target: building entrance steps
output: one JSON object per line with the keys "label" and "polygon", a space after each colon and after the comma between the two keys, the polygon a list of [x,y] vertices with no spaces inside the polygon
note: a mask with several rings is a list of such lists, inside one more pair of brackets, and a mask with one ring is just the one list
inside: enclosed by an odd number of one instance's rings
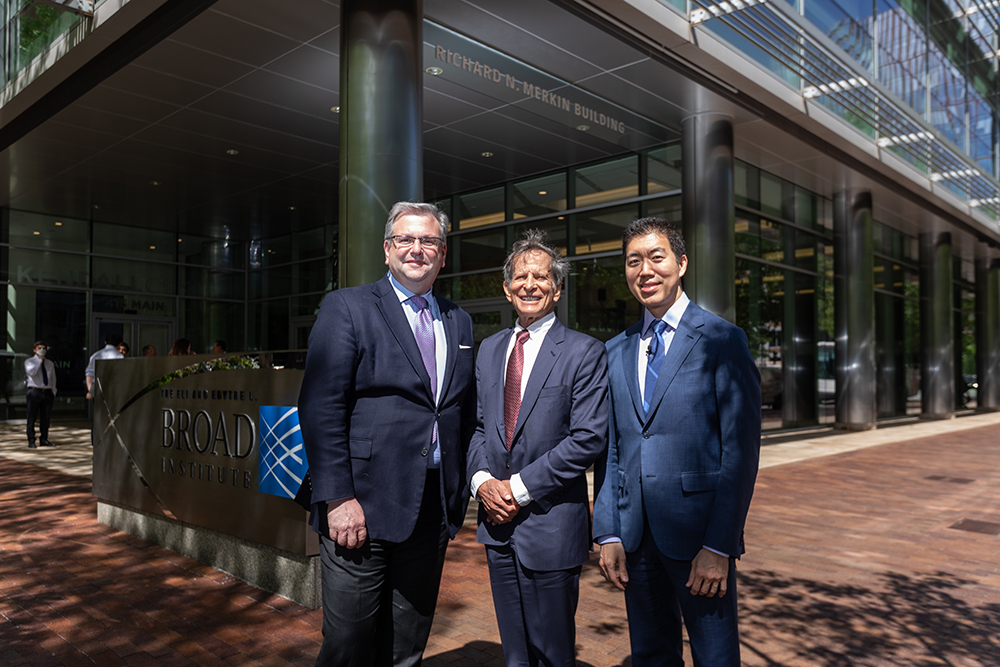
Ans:
{"label": "building entrance steps", "polygon": [[[767,436],[747,531],[747,553],[738,565],[743,661],[748,666],[1000,665],[1000,508],[1000,414],[985,414],[938,422],[920,422],[859,433]],[[252,587],[218,570],[98,523],[88,474],[90,439],[86,424],[53,424],[50,438],[60,446],[52,450],[27,450],[23,422],[0,423],[0,666],[39,665],[312,665],[321,639],[321,614]],[[474,531],[466,527],[450,547],[425,665],[503,665],[482,547],[474,542]],[[578,662],[595,666],[628,664],[628,632],[622,597],[600,577],[596,552],[583,570],[577,624]]]}

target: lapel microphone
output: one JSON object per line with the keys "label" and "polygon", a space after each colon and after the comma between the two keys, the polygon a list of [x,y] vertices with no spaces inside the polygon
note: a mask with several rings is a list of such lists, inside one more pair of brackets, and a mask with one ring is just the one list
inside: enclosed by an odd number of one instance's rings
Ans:
{"label": "lapel microphone", "polygon": [[649,344],[646,351],[647,357],[651,356],[652,354],[653,353],[651,344]]}

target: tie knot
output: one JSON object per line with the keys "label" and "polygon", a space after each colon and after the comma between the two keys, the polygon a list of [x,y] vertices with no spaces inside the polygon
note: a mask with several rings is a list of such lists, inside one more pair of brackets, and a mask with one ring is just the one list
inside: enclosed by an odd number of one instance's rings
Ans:
{"label": "tie knot", "polygon": [[658,335],[662,335],[668,327],[667,323],[660,319],[654,319],[649,328]]}
{"label": "tie knot", "polygon": [[422,310],[428,307],[428,302],[423,296],[415,295],[409,299],[417,306],[418,310]]}
{"label": "tie knot", "polygon": [[517,344],[523,345],[530,337],[529,331],[525,329],[522,330],[517,333],[517,341],[516,339]]}

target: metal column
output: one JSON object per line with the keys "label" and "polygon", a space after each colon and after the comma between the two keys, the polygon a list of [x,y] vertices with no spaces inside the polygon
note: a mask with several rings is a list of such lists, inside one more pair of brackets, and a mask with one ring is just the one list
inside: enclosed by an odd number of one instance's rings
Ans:
{"label": "metal column", "polygon": [[704,308],[730,321],[735,321],[735,261],[733,128],[731,116],[719,113],[704,113],[686,117],[682,123],[682,206],[683,230],[689,263],[684,280],[684,288],[690,298]]}
{"label": "metal column", "polygon": [[920,252],[921,274],[920,284],[921,304],[921,377],[922,417],[930,419],[945,419],[953,417],[955,409],[954,338],[953,316],[952,253],[950,233],[927,233],[920,236]]}
{"label": "metal column", "polygon": [[873,228],[871,193],[866,191],[836,193],[834,200],[834,263],[836,418],[835,427],[851,430],[865,430],[874,428],[876,419],[876,397]]}
{"label": "metal column", "polygon": [[977,409],[984,411],[1000,411],[1000,259],[977,259],[976,266],[976,331],[977,367]]}
{"label": "metal column", "polygon": [[383,247],[384,229],[389,209],[397,200],[421,201],[423,196],[422,168],[422,0],[344,0],[342,6],[341,68],[340,77],[339,287],[370,283],[385,274]]}

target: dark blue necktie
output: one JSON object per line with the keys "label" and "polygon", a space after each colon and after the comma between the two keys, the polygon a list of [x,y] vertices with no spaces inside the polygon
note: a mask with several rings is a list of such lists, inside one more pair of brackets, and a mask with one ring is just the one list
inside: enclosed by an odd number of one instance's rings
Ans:
{"label": "dark blue necktie", "polygon": [[653,332],[649,347],[643,399],[644,412],[648,413],[652,396],[654,392],[662,363],[665,356],[664,351],[665,346],[662,336],[668,325],[662,320],[656,319],[649,325]]}
{"label": "dark blue necktie", "polygon": [[48,376],[45,365],[45,361],[44,358],[41,362],[41,371],[44,388],[47,388],[48,382]]}

